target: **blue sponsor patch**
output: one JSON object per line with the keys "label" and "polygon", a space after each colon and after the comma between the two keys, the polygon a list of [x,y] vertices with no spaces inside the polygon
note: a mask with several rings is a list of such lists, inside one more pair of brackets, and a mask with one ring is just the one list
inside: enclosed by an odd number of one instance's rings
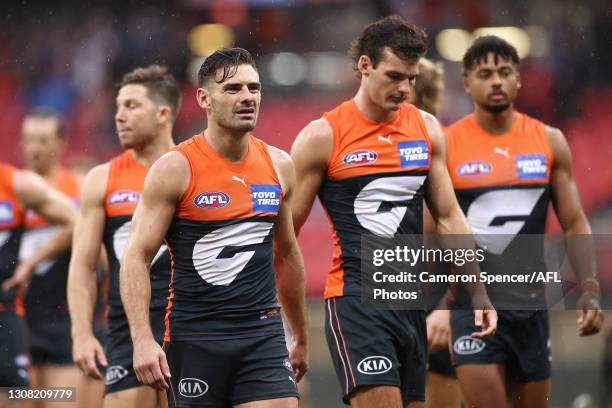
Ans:
{"label": "blue sponsor patch", "polygon": [[526,155],[517,155],[515,158],[516,167],[519,179],[533,179],[546,178],[547,174],[547,159],[545,154],[530,154]]}
{"label": "blue sponsor patch", "polygon": [[13,204],[11,201],[0,201],[0,224],[7,224],[12,223],[14,217]]}
{"label": "blue sponsor patch", "polygon": [[279,185],[269,184],[254,184],[250,185],[253,208],[253,212],[267,212],[278,213],[280,207],[281,193],[281,189]]}
{"label": "blue sponsor patch", "polygon": [[402,168],[413,167],[423,167],[429,165],[429,152],[427,142],[423,140],[414,141],[398,142],[398,150],[400,157],[400,164]]}

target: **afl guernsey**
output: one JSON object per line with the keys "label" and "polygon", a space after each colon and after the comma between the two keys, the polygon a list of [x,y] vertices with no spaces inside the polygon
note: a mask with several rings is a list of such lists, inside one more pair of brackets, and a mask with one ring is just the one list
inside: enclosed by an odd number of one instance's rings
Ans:
{"label": "afl guernsey", "polygon": [[[67,313],[67,304],[66,293],[67,277],[70,258],[69,250],[52,259],[41,262],[36,267],[25,298],[25,305],[28,312],[39,309],[50,310],[61,309]],[[31,256],[43,245],[57,233],[59,227],[48,224],[46,220],[31,210],[27,210],[25,217],[25,230],[20,248],[19,259],[23,261]],[[69,197],[76,207],[79,201],[80,187],[77,176],[65,168],[59,167],[56,172],[51,184],[55,188]]]}
{"label": "afl guernsey", "polygon": [[[13,275],[18,259],[19,248],[23,232],[24,215],[24,211],[16,196],[14,188],[14,176],[16,169],[8,164],[0,163],[0,284]],[[0,311],[14,308],[16,299],[16,287],[8,291],[0,290]]]}
{"label": "afl guernsey", "polygon": [[166,318],[166,340],[197,340],[260,336],[276,332],[283,333],[276,295],[275,274],[273,266],[273,232],[283,197],[283,192],[266,144],[253,136],[248,135],[248,152],[243,160],[237,163],[230,163],[211,148],[202,133],[179,145],[176,150],[186,158],[190,170],[189,185],[181,198],[166,237],[172,256],[172,274],[170,296]]}
{"label": "afl guernsey", "polygon": [[[140,199],[144,184],[145,178],[148,168],[137,161],[132,150],[126,151],[109,162],[110,167],[105,195],[104,206],[106,218],[103,239],[109,262],[109,284],[108,293],[109,319],[116,318],[127,319],[120,297],[119,280],[120,263],[124,253],[129,235],[132,216]],[[170,270],[170,256],[165,245],[162,245],[153,259],[150,268],[151,290],[151,299],[150,308],[151,312],[160,313],[167,305]]]}
{"label": "afl guernsey", "polygon": [[[501,135],[489,134],[478,125],[473,114],[462,119],[446,129],[448,141],[448,168],[459,203],[475,235],[477,245],[487,251],[480,269],[490,274],[524,273],[545,270],[542,235],[544,231],[550,194],[550,181],[553,158],[548,140],[548,134],[544,124],[524,114],[515,112],[515,122],[509,131]],[[512,292],[508,286],[491,285],[487,288],[494,304],[501,306],[496,300],[503,294],[506,301],[518,300],[517,306],[527,301],[537,303],[543,300],[543,284],[525,285]],[[519,234],[541,234],[521,238],[522,242],[514,238]]]}
{"label": "afl guernsey", "polygon": [[333,147],[328,163],[325,179],[320,188],[319,197],[326,211],[333,233],[334,251],[332,268],[328,276],[324,295],[326,299],[339,296],[360,296],[361,254],[361,234],[373,234],[380,237],[392,238],[398,234],[422,234],[422,204],[427,176],[430,168],[431,143],[420,111],[414,105],[402,104],[394,118],[384,123],[372,122],[360,112],[354,100],[349,100],[324,115],[333,132]]}

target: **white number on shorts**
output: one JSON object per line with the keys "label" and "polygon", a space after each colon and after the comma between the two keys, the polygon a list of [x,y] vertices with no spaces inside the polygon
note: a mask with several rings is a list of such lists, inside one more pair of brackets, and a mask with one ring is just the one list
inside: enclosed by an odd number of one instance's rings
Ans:
{"label": "white number on shorts", "polygon": [[[113,248],[116,256],[120,264],[122,263],[123,257],[124,252],[127,245],[131,225],[131,221],[127,221],[119,228],[115,232],[113,236]],[[151,265],[155,264],[157,260],[167,249],[166,245],[162,244],[153,259]]]}
{"label": "white number on shorts", "polygon": [[[369,231],[378,236],[386,238],[390,238],[394,237],[407,211],[407,202],[411,200],[424,182],[427,176],[402,176],[400,177],[386,177],[376,179],[366,185],[357,196],[354,203],[354,212],[359,223]],[[380,207],[385,203],[393,206],[387,211],[380,211]]]}
{"label": "white number on shorts", "polygon": [[535,188],[533,189],[509,189],[490,191],[479,196],[472,202],[467,212],[467,219],[471,227],[478,245],[493,254],[502,254],[524,225],[526,220],[507,220],[497,225],[492,225],[495,220],[505,217],[528,217],[532,212],[536,204],[544,192],[544,188]]}
{"label": "white number on shorts", "polygon": [[201,278],[210,284],[227,286],[232,283],[255,254],[255,250],[237,251],[232,257],[218,258],[222,251],[227,247],[238,247],[262,243],[269,234],[275,223],[269,222],[242,222],[217,229],[205,235],[195,244],[192,257],[194,266]]}

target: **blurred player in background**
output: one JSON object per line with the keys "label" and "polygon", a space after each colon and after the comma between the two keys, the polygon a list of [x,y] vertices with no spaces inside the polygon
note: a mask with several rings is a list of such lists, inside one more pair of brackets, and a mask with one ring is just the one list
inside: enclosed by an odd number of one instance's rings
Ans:
{"label": "blurred player in background", "polygon": [[[429,356],[426,387],[426,404],[428,408],[459,408],[461,403],[461,391],[452,364],[449,351],[450,339],[450,310],[441,308],[429,312],[426,319]],[[418,108],[439,118],[442,96],[444,89],[444,71],[441,63],[436,63],[423,57],[419,63],[419,75],[416,80],[414,91],[411,95],[411,102]],[[424,205],[424,225],[423,229],[425,234],[435,234],[436,230],[427,207]]]}
{"label": "blurred player in background", "polygon": [[[164,389],[170,386],[169,405],[180,407],[243,407],[282,408],[297,407],[297,383],[307,369],[308,354],[303,261],[293,229],[290,206],[295,180],[293,165],[288,154],[257,139],[250,132],[255,128],[261,101],[261,85],[254,61],[247,50],[240,48],[218,49],[206,59],[199,70],[197,100],[207,116],[207,128],[155,163],[147,177],[142,200],[137,209],[122,271],[121,290],[134,342],[134,363],[141,382]],[[164,236],[173,255],[173,270],[164,351],[153,340],[147,312],[150,295],[148,264]],[[279,300],[293,334],[293,344],[289,353],[286,347],[279,305]]]}
{"label": "blurred player in background", "polygon": [[[133,369],[132,356],[133,352],[128,323],[119,294],[119,271],[128,237],[132,215],[140,198],[148,169],[159,157],[173,148],[172,127],[180,106],[180,90],[174,78],[165,67],[153,65],[145,68],[138,68],[125,75],[119,87],[115,120],[120,143],[126,151],[108,162],[93,168],[84,180],[80,216],[76,226],[68,286],[68,298],[72,322],[73,358],[81,370],[93,378],[103,379],[98,365],[106,366],[104,407],[145,407],[166,406],[166,398],[164,393],[139,383]],[[163,244],[152,262],[151,280],[154,294],[150,307],[151,324],[156,342],[161,343],[164,329],[163,319],[167,302],[170,267],[170,255]],[[107,251],[109,264],[108,325],[105,352],[92,332],[92,317],[96,296],[96,269],[102,243]]]}
{"label": "blurred player in background", "polygon": [[[516,49],[503,39],[493,36],[480,37],[467,51],[463,59],[464,88],[474,101],[474,112],[447,128],[448,146],[448,167],[459,202],[475,234],[503,234],[507,237],[519,234],[544,234],[548,202],[552,203],[566,238],[592,233],[581,205],[577,188],[572,175],[572,157],[566,141],[560,130],[553,128],[514,110],[514,102],[521,84],[518,68],[519,58]],[[505,406],[507,399],[512,401],[513,407],[547,407],[549,403],[551,367],[548,313],[539,308],[531,311],[499,310],[500,319],[496,335],[485,339],[470,339],[469,335],[474,329],[470,310],[453,310],[451,317],[454,359],[466,406],[482,408]],[[570,260],[582,286],[582,294],[578,306],[578,331],[581,336],[597,333],[602,325],[603,317],[599,304],[599,289],[593,257],[586,253],[580,254],[590,260],[583,262],[573,258],[570,252]],[[513,244],[511,240],[499,249],[490,244],[480,269],[495,273],[504,270],[507,259],[495,255],[507,253]],[[543,300],[542,293],[525,290],[517,293],[519,301],[529,304]],[[489,285],[488,290],[496,305],[496,296],[509,289]],[[516,265],[520,260],[509,265],[515,273],[520,266]]]}
{"label": "blurred player in background", "polygon": [[[0,385],[11,387],[25,387],[30,385],[28,373],[29,360],[26,353],[26,334],[24,333],[22,293],[35,268],[42,263],[58,256],[69,248],[74,220],[76,214],[68,198],[50,187],[41,177],[30,171],[18,170],[7,164],[0,163],[0,340]],[[17,262],[25,223],[26,211],[33,210],[51,222],[61,227],[42,245],[27,258]],[[9,406],[5,394],[0,393],[0,406]]]}
{"label": "blurred player in background", "polygon": [[[57,257],[39,264],[35,269],[26,294],[25,301],[26,321],[28,332],[29,351],[31,360],[30,374],[32,387],[46,387],[77,386],[78,401],[82,402],[85,397],[92,394],[101,396],[102,388],[82,374],[72,360],[72,342],[70,336],[70,323],[66,295],[66,289],[70,251],[66,251]],[[25,116],[22,126],[22,137],[21,142],[26,168],[38,174],[48,183],[71,199],[74,205],[78,204],[80,188],[80,177],[60,164],[60,157],[66,145],[64,121],[62,117],[50,110],[38,109]],[[25,231],[22,240],[19,257],[21,262],[26,262],[40,247],[53,238],[59,227],[48,223],[45,219],[30,209],[25,215]],[[44,402],[36,402],[37,407],[45,406]]]}
{"label": "blurred player in background", "polygon": [[[330,218],[336,249],[325,289],[327,341],[341,386],[344,402],[355,407],[409,407],[424,406],[427,344],[424,312],[411,310],[378,310],[361,302],[361,237],[368,233],[388,238],[401,234],[422,234],[423,217],[422,204],[425,199],[442,233],[470,233],[468,225],[455,199],[445,164],[444,134],[436,118],[406,103],[419,72],[419,59],[426,53],[426,35],[422,30],[397,16],[384,18],[367,26],[352,46],[352,55],[361,84],[355,97],[307,125],[296,138],[292,150],[298,181],[293,209],[296,232],[304,225],[317,193]],[[479,285],[476,290],[480,299],[474,303],[478,315],[477,324],[482,325],[476,336],[490,335],[495,331],[496,315],[490,305],[483,287]]]}

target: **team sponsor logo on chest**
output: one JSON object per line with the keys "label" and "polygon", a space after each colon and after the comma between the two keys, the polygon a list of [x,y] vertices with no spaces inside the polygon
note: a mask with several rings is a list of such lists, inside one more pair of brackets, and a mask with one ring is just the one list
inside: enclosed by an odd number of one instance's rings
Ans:
{"label": "team sponsor logo on chest", "polygon": [[230,203],[231,199],[229,195],[224,192],[216,191],[212,191],[210,192],[205,192],[201,193],[194,198],[194,204],[199,207],[205,209],[217,209],[222,208],[226,206]]}
{"label": "team sponsor logo on chest", "polygon": [[250,185],[253,208],[253,212],[268,212],[277,213],[280,207],[281,193],[281,189],[279,185],[271,184],[254,184]]}
{"label": "team sponsor logo on chest", "polygon": [[361,165],[365,165],[373,163],[377,160],[378,156],[376,152],[371,150],[362,149],[351,151],[344,156],[343,161],[346,165],[354,166]]}
{"label": "team sponsor logo on chest", "polygon": [[515,159],[517,173],[519,179],[533,179],[546,178],[547,174],[547,158],[545,154],[529,154],[525,155],[517,155]]}
{"label": "team sponsor logo on chest", "polygon": [[483,176],[492,172],[493,167],[489,162],[483,161],[475,160],[477,161],[468,161],[461,164],[456,170],[458,175],[467,177],[478,176]]}
{"label": "team sponsor logo on chest", "polygon": [[137,203],[140,199],[141,194],[138,192],[130,190],[120,190],[114,192],[109,196],[108,201],[109,205],[113,205],[132,204]]}
{"label": "team sponsor logo on chest", "polygon": [[402,168],[419,167],[429,166],[429,151],[427,143],[425,140],[418,140],[416,141],[411,141],[399,142],[397,145],[400,158],[400,164]]}
{"label": "team sponsor logo on chest", "polygon": [[0,201],[0,224],[8,224],[12,222],[14,217],[13,204],[11,201]]}

